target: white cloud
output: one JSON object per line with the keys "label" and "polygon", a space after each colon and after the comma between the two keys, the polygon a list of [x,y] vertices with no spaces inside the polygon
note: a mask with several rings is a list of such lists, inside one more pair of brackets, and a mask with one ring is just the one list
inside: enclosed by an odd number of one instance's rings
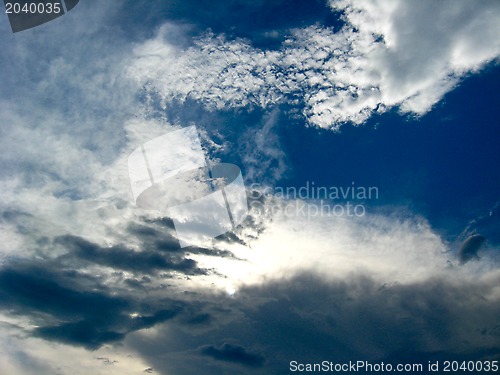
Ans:
{"label": "white cloud", "polygon": [[336,9],[346,9],[346,17],[350,24],[358,29],[360,35],[367,34],[362,38],[368,38],[371,33],[384,36],[385,44],[380,44],[366,55],[368,68],[379,76],[379,87],[382,94],[382,103],[389,105],[402,104],[402,110],[420,113],[427,111],[448,91],[456,84],[458,78],[464,74],[478,69],[487,62],[497,58],[500,51],[500,44],[495,36],[500,32],[498,21],[500,14],[500,6],[494,2],[453,1],[431,2],[427,1],[415,2],[351,1],[330,2]]}
{"label": "white cloud", "polygon": [[256,49],[244,40],[229,40],[222,35],[208,34],[196,41],[195,45],[183,51],[169,42],[166,29],[161,30],[156,38],[136,47],[129,73],[151,92],[159,93],[165,103],[175,99],[183,101],[189,98],[201,101],[211,108],[222,109],[251,106],[267,107],[281,103],[304,105],[303,113],[308,122],[320,127],[336,129],[343,122],[363,123],[375,110],[382,111],[389,107],[398,106],[402,112],[421,114],[426,112],[458,83],[459,79],[469,72],[474,72],[498,57],[500,50],[498,39],[500,7],[496,2],[446,1],[437,3],[429,1],[415,2],[351,1],[330,1],[332,8],[343,11],[347,23],[337,34],[327,27],[315,26],[293,30],[278,52]]}

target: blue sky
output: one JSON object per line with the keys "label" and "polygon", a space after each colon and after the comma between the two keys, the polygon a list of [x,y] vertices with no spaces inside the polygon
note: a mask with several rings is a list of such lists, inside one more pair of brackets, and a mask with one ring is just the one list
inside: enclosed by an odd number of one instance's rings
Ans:
{"label": "blue sky", "polygon": [[[451,360],[493,361],[499,358],[499,237],[500,182],[498,136],[500,5],[494,1],[359,1],[355,0],[267,1],[84,1],[62,17],[32,29],[12,34],[6,15],[0,21],[0,189],[0,373],[26,374],[288,374],[290,361],[305,363],[358,361],[405,363]],[[137,207],[131,192],[127,158],[139,146],[166,133],[195,124],[208,163],[232,162],[241,168],[251,211],[244,222],[228,234],[181,249],[171,216]],[[295,191],[311,184],[328,189],[376,187],[377,197],[334,199],[278,194],[283,190]],[[317,213],[320,205],[345,209],[347,204],[359,205],[364,215]]]}
{"label": "blue sky", "polygon": [[[496,139],[498,132],[497,120],[492,109],[498,101],[496,90],[498,82],[498,70],[493,66],[486,68],[481,76],[471,77],[452,92],[446,95],[433,111],[418,118],[402,116],[394,112],[372,117],[363,127],[343,127],[339,133],[320,132],[295,124],[289,127],[283,126],[283,136],[289,159],[294,168],[293,176],[281,183],[302,185],[308,180],[324,186],[334,185],[347,186],[354,180],[358,185],[379,187],[380,195],[375,204],[394,204],[410,205],[412,209],[428,218],[435,227],[445,231],[450,230],[449,235],[456,235],[472,220],[491,210],[496,203],[499,189],[498,150]],[[315,144],[314,150],[307,150],[306,144]],[[324,154],[329,155],[328,163],[324,162]],[[470,95],[474,92],[481,92],[481,95]]]}

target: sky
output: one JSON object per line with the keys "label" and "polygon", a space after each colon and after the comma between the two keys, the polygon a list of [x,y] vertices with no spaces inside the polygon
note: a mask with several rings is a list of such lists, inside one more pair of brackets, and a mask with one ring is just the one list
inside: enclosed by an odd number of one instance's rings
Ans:
{"label": "sky", "polygon": [[[264,0],[109,1],[81,0],[70,12],[39,26],[13,34],[7,15],[0,16],[0,256],[0,374],[288,374],[294,364],[366,362],[425,365],[439,361],[441,371],[444,361],[500,361],[500,166],[498,106],[499,102],[500,8],[499,1]],[[185,246],[179,239],[175,218],[164,211],[145,209],[136,203],[129,178],[129,155],[155,138],[195,125],[206,164],[230,163],[239,167],[246,191],[249,215],[229,232]],[[199,158],[200,149],[186,147],[176,160]],[[214,226],[220,218],[210,212]]]}

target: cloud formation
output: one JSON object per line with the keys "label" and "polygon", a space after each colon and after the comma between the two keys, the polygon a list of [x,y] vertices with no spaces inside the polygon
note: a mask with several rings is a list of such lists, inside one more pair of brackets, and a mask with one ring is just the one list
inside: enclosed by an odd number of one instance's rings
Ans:
{"label": "cloud formation", "polygon": [[[218,324],[203,331],[181,328],[171,325],[157,326],[153,331],[132,333],[125,340],[127,347],[136,349],[161,373],[198,374],[201,366],[209,371],[220,373],[248,373],[265,374],[287,372],[291,360],[305,363],[327,360],[337,363],[360,360],[390,363],[426,363],[430,360],[442,359],[455,360],[490,360],[500,355],[497,344],[499,335],[497,317],[500,307],[494,283],[498,281],[498,273],[492,278],[463,283],[437,278],[415,283],[382,285],[373,279],[360,274],[328,281],[308,272],[283,280],[271,281],[264,285],[246,287],[233,297],[220,299],[216,302],[226,308],[215,314]],[[207,362],[205,356],[213,357],[214,361]],[[259,349],[246,349],[247,344]],[[161,345],[163,351],[154,350]]]}
{"label": "cloud formation", "polygon": [[75,257],[79,259],[117,269],[150,273],[156,270],[169,270],[176,271],[188,274],[198,274],[205,272],[196,267],[196,262],[191,259],[184,258],[181,256],[164,254],[144,249],[141,251],[135,251],[119,245],[105,248],[79,237],[67,235],[56,239],[55,243],[63,246],[70,251],[69,256]]}
{"label": "cloud formation", "polygon": [[479,259],[478,252],[486,240],[484,236],[477,234],[471,236],[465,240],[460,249],[459,255],[461,263],[465,263],[472,259]]}
{"label": "cloud formation", "polygon": [[279,50],[257,49],[244,39],[229,39],[222,34],[208,34],[195,40],[193,46],[183,50],[169,41],[169,27],[162,28],[156,37],[136,47],[128,73],[152,95],[159,95],[163,106],[175,99],[181,102],[192,99],[202,102],[209,108],[220,110],[254,106],[267,108],[284,103],[300,109],[308,122],[319,127],[336,129],[344,122],[362,123],[372,114],[397,106],[402,113],[424,114],[461,80],[464,75],[477,71],[500,54],[500,45],[495,37],[500,32],[497,20],[500,15],[500,8],[496,2],[448,1],[437,5],[432,1],[414,2],[393,1],[389,4],[379,1],[330,1],[332,9],[343,12],[345,24],[340,31],[318,25],[292,29]]}
{"label": "cloud formation", "polygon": [[202,355],[205,355],[213,358],[216,360],[232,362],[239,363],[245,366],[252,367],[261,367],[264,361],[264,359],[260,354],[248,352],[245,348],[241,346],[228,343],[225,343],[220,346],[221,347],[210,345],[203,346],[198,349]]}
{"label": "cloud formation", "polygon": [[[397,107],[404,113],[424,114],[465,76],[498,57],[498,2],[427,2],[331,1],[331,9],[342,12],[345,23],[335,28],[321,22],[297,22],[302,13],[293,8],[293,19],[272,21],[260,43],[255,33],[228,34],[223,25],[191,38],[189,26],[174,23],[190,19],[186,12],[174,16],[152,37],[149,29],[133,40],[127,40],[128,24],[117,25],[115,19],[127,11],[99,1],[86,1],[68,15],[31,33],[12,40],[2,34],[2,84],[0,88],[1,203],[0,322],[0,372],[54,374],[122,374],[148,372],[198,374],[201,368],[213,373],[266,373],[284,371],[290,359],[360,358],[382,359],[491,358],[498,355],[498,260],[486,252],[480,261],[460,264],[459,260],[478,253],[477,240],[471,240],[456,254],[425,219],[393,208],[391,215],[376,212],[361,219],[269,215],[269,201],[262,201],[264,214],[251,216],[235,233],[216,238],[210,246],[181,249],[172,232],[172,221],[131,207],[125,161],[132,148],[173,128],[164,112],[173,102],[189,111],[201,104],[217,114],[208,120],[215,123],[227,111],[257,108],[274,109],[239,135],[237,117],[211,129],[219,138],[207,148],[230,153],[227,134],[243,139],[237,148],[251,178],[278,180],[285,173],[286,161],[276,124],[280,109],[292,115],[299,113],[312,125],[335,130],[342,122],[362,123],[373,113]],[[478,221],[484,233],[498,233],[493,221]],[[247,2],[246,9],[254,10],[266,6],[263,2]],[[203,8],[193,16],[205,27]],[[158,9],[160,2],[149,2],[152,13]],[[231,12],[214,16],[224,22]],[[271,8],[282,6],[285,2],[276,0]],[[201,134],[206,144],[212,134]]]}

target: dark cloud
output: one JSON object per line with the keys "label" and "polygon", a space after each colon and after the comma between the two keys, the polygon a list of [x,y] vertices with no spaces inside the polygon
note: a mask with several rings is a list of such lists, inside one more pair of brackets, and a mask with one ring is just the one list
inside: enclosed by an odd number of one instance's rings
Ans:
{"label": "dark cloud", "polygon": [[499,338],[497,317],[500,312],[500,303],[486,299],[494,286],[490,284],[466,284],[458,286],[441,279],[429,280],[421,283],[405,285],[381,285],[373,280],[362,276],[329,283],[311,275],[304,275],[287,282],[275,283],[259,289],[248,290],[249,294],[270,298],[269,302],[264,304],[252,314],[252,322],[261,322],[263,335],[260,340],[275,341],[276,351],[278,342],[300,343],[303,359],[320,358],[335,352],[336,359],[379,359],[393,357],[395,352],[424,352],[443,351],[443,358],[463,353],[462,343],[467,342],[466,348],[471,354],[487,347],[494,348]]}
{"label": "dark cloud", "polygon": [[62,245],[70,251],[69,256],[74,257],[105,266],[136,272],[143,272],[145,273],[158,270],[167,270],[176,271],[192,275],[205,273],[205,271],[197,267],[197,263],[193,260],[179,256],[162,254],[157,252],[145,250],[137,251],[132,250],[123,245],[118,245],[105,248],[79,237],[70,235],[67,235],[56,238],[55,243]]}
{"label": "dark cloud", "polygon": [[[135,346],[135,338],[127,339],[128,343],[161,373],[175,373],[196,374],[208,356],[213,359],[208,366],[207,373],[255,373],[264,374],[286,372],[290,359],[305,362],[328,360],[343,361],[354,360],[389,361],[394,362],[415,358],[422,364],[429,360],[446,359],[482,360],[498,356],[500,302],[494,299],[493,289],[499,280],[465,282],[461,285],[437,278],[414,284],[382,284],[368,277],[359,275],[328,282],[309,274],[297,275],[284,281],[271,281],[264,285],[242,288],[232,297],[212,291],[194,289],[189,293],[178,294],[166,288],[155,294],[146,286],[157,281],[154,275],[130,278],[122,277],[119,285],[110,283],[110,279],[88,274],[66,266],[57,259],[42,262],[18,261],[0,269],[0,309],[28,317],[38,325],[31,334],[40,338],[95,350],[104,344],[123,341],[128,334],[145,328],[158,327],[158,332],[145,343]],[[168,322],[168,333],[162,333],[162,324]],[[216,342],[222,345],[206,345]]]}
{"label": "dark cloud", "polygon": [[493,247],[500,244],[500,232],[498,229],[500,226],[500,202],[496,202],[493,206],[486,210],[480,215],[470,222],[468,226],[464,229],[463,233],[470,235],[475,233],[479,233],[487,239],[489,244],[493,245]]}
{"label": "dark cloud", "polygon": [[461,263],[465,263],[473,259],[479,259],[478,252],[486,240],[486,238],[479,234],[475,234],[467,238],[462,245],[459,252],[459,258]]}
{"label": "dark cloud", "polygon": [[145,276],[139,279],[135,278],[129,278],[124,281],[127,285],[135,289],[140,289],[145,287],[145,283],[146,285],[151,283],[151,279],[148,277]]}
{"label": "dark cloud", "polygon": [[[438,278],[415,284],[382,284],[366,276],[354,276],[341,280],[327,282],[313,275],[306,274],[256,287],[246,287],[232,297],[212,296],[210,303],[226,309],[212,310],[212,318],[216,323],[201,331],[190,325],[176,330],[177,320],[163,333],[161,329],[146,347],[135,347],[134,338],[128,341],[160,372],[169,373],[198,374],[201,368],[207,368],[207,373],[233,374],[237,373],[268,374],[289,373],[289,361],[309,362],[363,360],[397,363],[401,361],[426,364],[428,360],[490,360],[499,356],[500,328],[498,317],[500,313],[500,301],[491,297],[499,280],[468,282],[461,285]],[[193,357],[193,347],[200,354],[216,359],[208,364]],[[208,342],[226,343],[219,346],[205,344]]]}
{"label": "dark cloud", "polygon": [[[175,236],[175,230],[172,219],[164,218],[154,220],[143,218],[144,224],[139,224],[133,223],[128,226],[127,231],[141,241],[142,247],[153,251],[157,250],[163,252],[173,252],[197,254],[201,254],[210,256],[225,257],[234,257],[232,252],[215,248],[205,248],[194,246],[190,246],[185,248],[181,248],[178,240]],[[238,237],[232,234],[218,236],[216,239],[220,240],[244,243]]]}
{"label": "dark cloud", "polygon": [[257,353],[248,352],[244,347],[228,343],[225,343],[220,346],[207,345],[199,348],[200,353],[203,355],[209,356],[217,360],[226,361],[237,363],[245,366],[252,367],[261,367],[264,362],[264,357]]}
{"label": "dark cloud", "polygon": [[[128,2],[119,15],[123,24],[126,24],[129,29],[134,30],[134,37],[142,36],[141,30],[143,24],[147,24],[149,32],[154,28],[150,25],[158,25],[167,21],[188,25],[185,30],[190,30],[193,34],[202,32],[208,29],[216,33],[224,33],[228,35],[250,39],[254,44],[264,47],[273,47],[282,42],[289,29],[320,23],[329,26],[339,27],[341,24],[338,13],[334,13],[327,5],[327,0],[228,0],[217,0],[208,2],[203,0],[163,2],[158,1],[148,2],[147,6],[139,2]],[[174,43],[177,35],[171,35]],[[178,37],[176,42],[183,42]]]}
{"label": "dark cloud", "polygon": [[[130,332],[151,327],[157,324],[173,319],[185,309],[187,303],[164,298],[148,301],[147,296],[135,294],[134,289],[113,292],[101,284],[101,280],[97,277],[83,276],[78,271],[58,269],[62,266],[48,260],[44,262],[19,262],[0,269],[0,309],[16,315],[27,316],[39,326],[33,331],[33,335],[44,339],[79,346],[94,350],[106,343],[120,341]],[[186,317],[199,313],[194,305],[187,309]]]}
{"label": "dark cloud", "polygon": [[[123,338],[123,334],[108,330],[109,322],[130,308],[131,302],[123,298],[112,296],[106,293],[85,290],[80,290],[74,275],[69,278],[60,273],[56,273],[45,264],[19,264],[0,270],[0,308],[21,315],[27,316],[35,320],[40,327],[35,330],[35,335],[46,339],[75,344],[94,349],[106,342],[111,342]],[[55,321],[60,323],[51,326],[45,324],[54,324]]]}
{"label": "dark cloud", "polygon": [[218,241],[229,243],[237,243],[241,245],[247,245],[239,236],[232,232],[227,232],[223,234],[216,237],[215,240]]}
{"label": "dark cloud", "polygon": [[120,314],[109,316],[101,316],[75,322],[58,324],[59,325],[42,327],[35,329],[35,336],[72,345],[80,345],[92,350],[95,350],[105,343],[109,343],[123,340],[126,335],[130,332],[151,327],[157,324],[171,319],[178,315],[183,308],[179,305],[166,310],[161,310],[149,316],[138,316],[134,317],[129,315]]}
{"label": "dark cloud", "polygon": [[[126,340],[137,351],[160,373],[196,374],[207,365],[207,373],[227,374],[242,373],[263,374],[287,372],[290,359],[305,362],[328,360],[410,361],[411,357],[424,364],[427,360],[453,359],[482,360],[498,356],[500,304],[494,297],[493,288],[499,281],[467,281],[460,285],[438,277],[414,284],[384,284],[362,275],[327,282],[318,277],[307,274],[293,276],[285,281],[268,281],[265,285],[241,288],[232,298],[215,290],[196,290],[185,275],[199,275],[202,271],[195,264],[183,263],[188,253],[203,253],[215,256],[234,256],[229,252],[200,248],[174,249],[168,221],[151,222],[143,221],[126,227],[128,233],[136,238],[142,250],[136,252],[124,245],[105,247],[80,237],[68,235],[44,242],[45,248],[55,244],[69,251],[64,255],[42,261],[11,261],[0,269],[0,310],[27,317],[38,326],[30,334],[39,338],[94,350],[105,344],[121,343],[132,332],[154,327],[159,331],[138,346],[133,335]],[[94,265],[102,265],[112,268],[105,272],[87,271]],[[220,241],[239,242],[237,235],[221,237]],[[190,292],[178,293],[178,282]],[[165,241],[165,250],[157,246],[159,241]],[[163,332],[163,324],[168,324],[168,334]]]}
{"label": "dark cloud", "polygon": [[185,321],[187,324],[192,325],[204,325],[210,323],[212,319],[211,315],[207,313],[202,313],[189,318]]}

